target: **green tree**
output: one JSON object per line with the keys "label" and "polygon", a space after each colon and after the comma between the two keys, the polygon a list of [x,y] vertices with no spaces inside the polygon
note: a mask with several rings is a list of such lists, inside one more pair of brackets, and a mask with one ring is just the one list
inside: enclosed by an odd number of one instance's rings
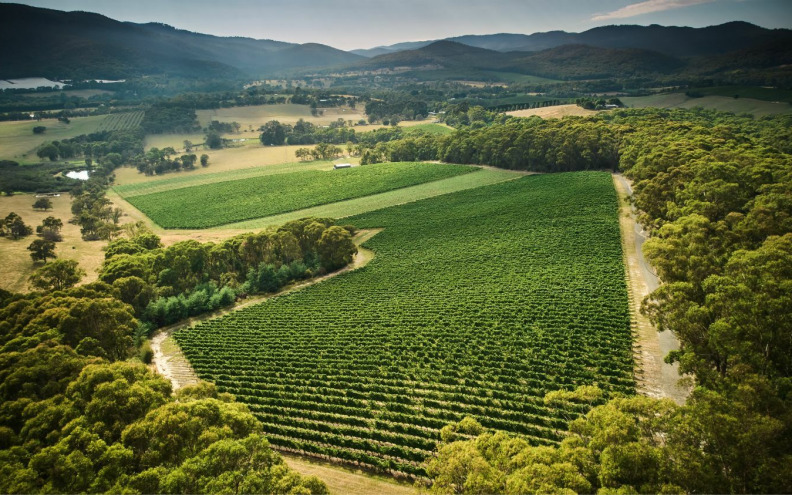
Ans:
{"label": "green tree", "polygon": [[32,228],[25,224],[21,217],[17,214],[11,211],[5,218],[3,222],[5,229],[6,235],[8,235],[15,240],[29,235],[33,233]]}
{"label": "green tree", "polygon": [[52,202],[49,198],[45,197],[41,197],[36,200],[33,205],[33,209],[42,210],[46,211],[53,208]]}
{"label": "green tree", "polygon": [[62,290],[73,286],[79,282],[85,274],[84,270],[80,269],[76,260],[58,259],[50,263],[46,264],[34,272],[30,278],[31,283],[35,288],[45,290]]}
{"label": "green tree", "polygon": [[59,150],[53,143],[49,143],[38,149],[37,154],[38,158],[46,158],[52,161],[57,161],[59,154]]}
{"label": "green tree", "polygon": [[56,258],[55,251],[55,244],[54,242],[41,239],[35,239],[27,249],[31,251],[30,255],[33,261],[43,261],[46,263],[47,258]]}
{"label": "green tree", "polygon": [[268,121],[261,129],[260,140],[263,145],[283,145],[286,138],[286,128],[277,121]]}
{"label": "green tree", "polygon": [[206,154],[202,154],[200,157],[200,162],[202,167],[207,167],[209,164],[209,156]]}
{"label": "green tree", "polygon": [[212,149],[219,149],[223,147],[223,140],[219,134],[215,131],[211,131],[206,134],[205,141],[206,146]]}
{"label": "green tree", "polygon": [[332,226],[324,230],[317,244],[317,250],[322,266],[328,270],[333,270],[351,263],[354,256],[357,252],[357,248],[352,240],[352,238],[348,231],[341,227],[337,226]]}
{"label": "green tree", "polygon": [[42,134],[46,131],[46,127],[44,126],[34,126],[32,130],[33,134]]}

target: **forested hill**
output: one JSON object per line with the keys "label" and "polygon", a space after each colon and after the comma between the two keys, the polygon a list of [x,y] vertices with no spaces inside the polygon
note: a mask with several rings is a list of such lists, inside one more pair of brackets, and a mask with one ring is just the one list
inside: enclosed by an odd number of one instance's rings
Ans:
{"label": "forested hill", "polygon": [[54,78],[89,78],[112,79],[159,73],[196,77],[222,75],[227,77],[235,74],[262,75],[282,70],[309,66],[313,67],[353,62],[361,57],[325,45],[315,44],[299,45],[277,41],[235,37],[221,37],[190,32],[157,23],[139,24],[117,21],[98,14],[83,12],[65,12],[13,4],[0,4],[0,45],[13,48],[0,51],[0,78],[40,76]]}
{"label": "forested hill", "polygon": [[[689,57],[721,54],[750,48],[792,38],[792,29],[767,29],[745,22],[730,22],[724,24],[702,28],[651,25],[647,26],[627,25],[597,27],[580,33],[571,33],[563,31],[551,31],[527,35],[507,33],[484,35],[469,35],[446,38],[445,40],[464,44],[470,46],[503,52],[518,51],[540,51],[566,45],[586,45],[599,48],[618,49],[638,49],[651,50],[677,57]],[[433,43],[432,41],[402,43],[362,50],[353,50],[352,53],[370,57],[407,50],[414,50]]]}

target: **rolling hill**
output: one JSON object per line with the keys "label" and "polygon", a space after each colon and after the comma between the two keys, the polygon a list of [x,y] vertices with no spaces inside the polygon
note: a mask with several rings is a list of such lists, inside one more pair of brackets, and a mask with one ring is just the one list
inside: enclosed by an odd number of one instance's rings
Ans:
{"label": "rolling hill", "polygon": [[[767,29],[745,22],[730,22],[719,25],[699,28],[652,25],[648,26],[628,25],[613,25],[594,28],[580,33],[571,33],[563,31],[552,31],[527,35],[506,33],[483,35],[469,35],[445,38],[445,41],[452,41],[470,46],[503,52],[520,51],[539,51],[566,45],[586,45],[599,48],[618,49],[637,49],[650,50],[676,57],[708,56],[749,49],[756,46],[781,40],[789,41],[792,31],[788,29]],[[418,41],[351,51],[356,54],[369,57],[406,50],[413,50],[429,45],[434,41]]]}
{"label": "rolling hill", "polygon": [[262,75],[293,68],[323,66],[354,62],[362,57],[324,45],[312,43],[301,45],[276,41],[236,37],[221,37],[184,31],[159,23],[139,24],[117,21],[98,14],[83,12],[65,12],[13,4],[0,4],[0,45],[15,49],[0,51],[0,78],[28,77],[33,75],[54,78],[92,78],[113,79],[148,74],[164,74],[194,77],[209,76]]}

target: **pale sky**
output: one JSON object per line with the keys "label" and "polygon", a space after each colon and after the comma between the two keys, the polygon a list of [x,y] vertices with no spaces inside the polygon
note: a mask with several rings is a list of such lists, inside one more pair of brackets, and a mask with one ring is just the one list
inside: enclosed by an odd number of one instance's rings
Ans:
{"label": "pale sky", "polygon": [[222,36],[241,36],[298,43],[315,42],[346,50],[392,44],[405,41],[420,41],[469,34],[518,33],[528,34],[556,30],[578,32],[599,26],[613,24],[653,24],[700,27],[738,20],[746,21],[768,28],[792,28],[792,0],[173,0],[17,0],[17,3],[66,11],[79,10],[99,13],[120,21],[145,22],[161,22],[181,29]]}

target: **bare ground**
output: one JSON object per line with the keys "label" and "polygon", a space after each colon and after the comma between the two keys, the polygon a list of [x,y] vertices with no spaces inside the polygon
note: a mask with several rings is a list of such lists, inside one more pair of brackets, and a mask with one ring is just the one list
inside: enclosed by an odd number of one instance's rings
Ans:
{"label": "bare ground", "polygon": [[347,467],[298,456],[281,453],[287,466],[305,476],[316,476],[326,483],[331,495],[365,495],[369,494],[392,495],[412,495],[418,493],[417,489],[410,484],[398,482],[391,478],[374,475]]}
{"label": "bare ground", "polygon": [[679,374],[677,363],[671,365],[664,362],[664,357],[671,351],[679,348],[679,344],[675,336],[669,331],[659,332],[640,311],[641,301],[659,286],[659,281],[642,253],[642,246],[646,236],[635,218],[635,213],[629,199],[632,191],[628,180],[620,175],[614,173],[613,178],[620,202],[620,225],[624,255],[631,319],[635,338],[634,351],[636,356],[637,368],[636,372],[639,392],[645,395],[656,398],[669,398],[682,405],[690,392],[690,385]]}

